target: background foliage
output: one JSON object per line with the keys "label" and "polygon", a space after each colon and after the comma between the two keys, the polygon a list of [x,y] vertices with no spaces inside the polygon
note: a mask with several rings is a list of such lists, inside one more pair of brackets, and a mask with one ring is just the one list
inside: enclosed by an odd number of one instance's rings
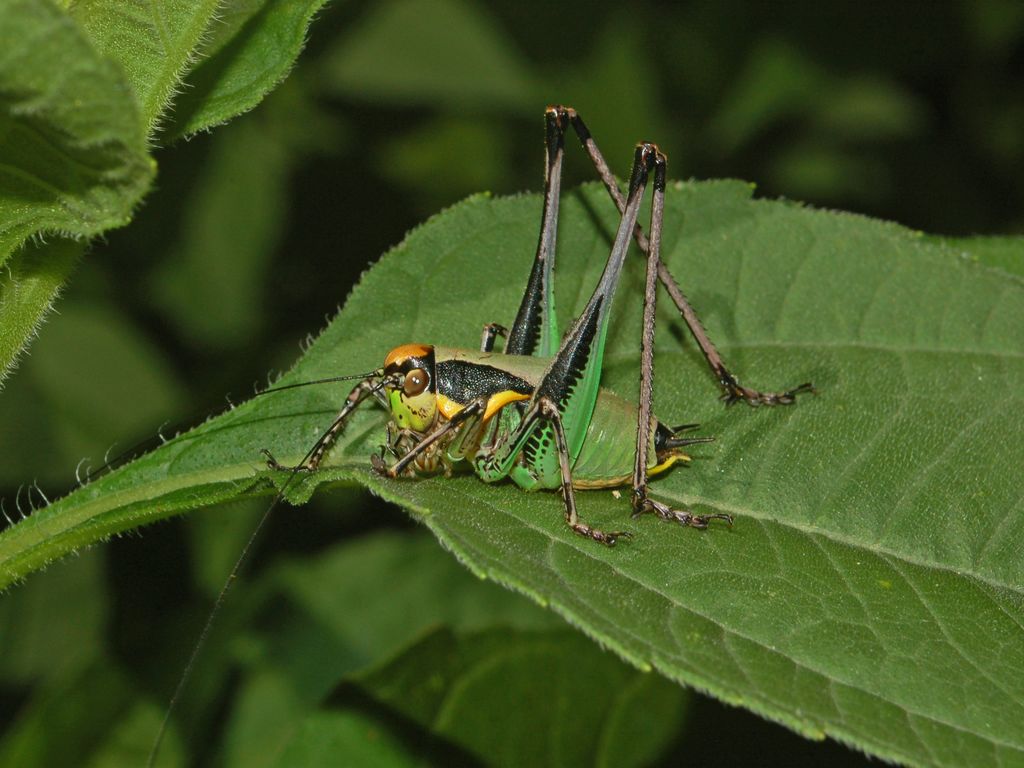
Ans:
{"label": "background foliage", "polygon": [[[187,85],[146,89],[130,152],[145,189],[149,152],[159,167],[155,186],[128,226],[94,245],[0,398],[0,474],[8,511],[42,494],[17,487],[33,480],[51,498],[67,489],[80,458],[94,465],[185,412],[219,407],[225,392],[244,399],[255,381],[295,360],[298,340],[319,329],[367,264],[424,217],[474,191],[512,192],[541,186],[540,109],[558,100],[579,107],[620,175],[637,138],[653,138],[668,150],[674,177],[736,176],[758,181],[759,193],[877,215],[947,237],[1024,231],[1024,81],[1021,76],[1024,11],[1015,3],[953,3],[883,7],[706,3],[677,7],[547,5],[402,0],[377,4],[337,3],[318,14],[298,67],[256,110],[189,142],[174,140],[253,106],[252,74],[297,43],[272,31],[301,28],[314,3],[292,20],[274,17],[275,4],[238,3],[181,50]],[[236,592],[200,676],[183,708],[187,748],[230,762],[266,753],[270,723],[324,695],[341,675],[376,664],[377,676],[362,692],[401,672],[399,649],[419,641],[431,652],[460,640],[422,634],[432,623],[485,634],[498,603],[503,620],[527,633],[559,633],[557,621],[496,590],[485,596],[397,511],[349,489],[277,515],[246,584]],[[67,723],[66,752],[112,763],[144,747],[206,607],[252,522],[253,510],[235,505],[152,529],[52,567],[3,598],[4,755],[52,763],[43,724]],[[664,748],[744,763],[737,731],[787,763],[822,760],[822,748],[854,764],[860,756],[811,744],[741,713],[671,688],[654,692],[676,716],[672,732],[648,734],[652,761]],[[400,594],[411,584],[452,594],[444,614],[408,616],[417,593]],[[352,605],[379,604],[381,583],[393,599],[360,619],[360,631],[326,632],[323,624],[343,620]],[[85,18],[71,5],[96,47],[118,59],[103,19]],[[366,583],[317,594],[331,568],[365,575]],[[208,724],[230,701],[232,714],[224,731]],[[73,251],[81,246],[49,238],[43,248]],[[245,667],[247,676],[226,682],[228,664]],[[313,658],[333,660],[334,669],[302,668]],[[353,727],[374,713],[352,706]],[[21,252],[8,277],[16,280],[27,260]],[[75,255],[57,253],[53,263],[71,265]],[[127,218],[122,210],[90,233]]]}

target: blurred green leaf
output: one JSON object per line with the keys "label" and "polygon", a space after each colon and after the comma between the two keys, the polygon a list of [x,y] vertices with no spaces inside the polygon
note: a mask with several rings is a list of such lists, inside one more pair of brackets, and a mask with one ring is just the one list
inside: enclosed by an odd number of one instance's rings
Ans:
{"label": "blurred green leaf", "polygon": [[[425,215],[481,189],[491,189],[502,183],[508,164],[512,162],[510,154],[510,136],[506,125],[500,121],[477,117],[446,117],[426,121],[393,140],[383,149],[383,155],[389,158],[380,171],[393,183],[414,193],[417,206]],[[452,158],[463,158],[453,164]]]}
{"label": "blurred green leaf", "polygon": [[[1013,513],[1021,492],[1024,293],[1020,280],[968,261],[893,224],[750,199],[750,186],[735,183],[677,184],[668,191],[664,257],[675,273],[694,277],[689,291],[726,356],[753,383],[780,387],[813,378],[822,394],[791,409],[722,409],[710,377],[673,337],[673,314],[662,306],[658,370],[657,410],[668,422],[699,421],[718,439],[692,466],[657,480],[657,494],[682,507],[734,513],[737,527],[701,534],[648,520],[629,522],[626,503],[602,492],[581,498],[582,517],[596,526],[624,527],[636,535],[630,544],[609,551],[572,534],[563,524],[559,497],[485,485],[470,477],[387,483],[368,472],[366,456],[381,439],[384,415],[367,410],[353,420],[322,471],[298,483],[289,497],[300,501],[321,481],[355,480],[413,511],[468,567],[549,605],[621,657],[751,709],[812,737],[830,735],[890,760],[980,765],[1019,760],[1024,751],[1019,725],[1024,719],[1024,567],[1016,555],[1024,521]],[[473,346],[481,325],[513,314],[535,244],[539,200],[522,197],[499,200],[472,198],[419,229],[368,273],[336,320],[297,366],[290,381],[368,370],[395,344],[412,340]],[[305,388],[255,399],[19,523],[0,535],[0,564],[8,581],[85,542],[192,507],[267,488],[258,449],[270,445],[284,463],[297,460],[332,418],[342,397],[326,388]],[[592,186],[562,201],[559,305],[578,311],[603,265],[616,216],[601,190]],[[626,276],[608,342],[604,384],[624,394],[635,391],[640,303],[630,291],[642,283],[637,261]]]}
{"label": "blurred green leaf", "polygon": [[277,761],[277,766],[297,766],[328,765],[337,760],[339,755],[344,755],[349,764],[357,766],[374,766],[378,768],[401,768],[422,764],[422,757],[415,748],[409,746],[400,735],[389,732],[380,726],[372,715],[356,712],[316,712],[304,721],[295,737]]}
{"label": "blurred green leaf", "polygon": [[[102,728],[105,738],[82,765],[86,768],[119,768],[146,764],[152,747],[153,737],[159,727],[163,715],[161,705],[149,700],[136,699],[122,710],[116,720]],[[185,751],[175,733],[171,732],[165,736],[154,764],[155,768],[165,768],[187,765],[184,756]]]}
{"label": "blurred green leaf", "polygon": [[287,210],[288,180],[292,157],[287,145],[267,127],[260,115],[254,115],[214,137],[208,160],[200,171],[185,209],[179,240],[153,274],[152,289],[157,301],[196,347],[214,350],[238,344],[251,337],[268,320],[264,292],[268,261],[280,243]]}
{"label": "blurred green leaf", "polygon": [[987,56],[995,56],[1000,58],[1012,52],[1015,45],[1019,45],[1024,26],[1024,4],[1002,0],[977,0],[959,5],[959,9],[962,20],[979,52]]}
{"label": "blurred green leaf", "polygon": [[154,192],[152,207],[143,213],[132,233],[133,251],[146,250],[155,265],[147,277],[147,300],[160,311],[191,349],[206,355],[220,355],[248,346],[277,321],[280,286],[268,285],[271,267],[283,249],[301,255],[302,246],[283,238],[303,215],[292,207],[295,175],[303,169],[311,154],[332,156],[343,150],[348,142],[343,123],[326,113],[312,98],[307,80],[296,74],[266,98],[260,109],[240,117],[208,139],[173,148],[174,162],[192,169],[176,178],[186,185],[187,195],[171,186]]}
{"label": "blurred green leaf", "polygon": [[786,41],[767,37],[747,54],[744,67],[723,97],[718,110],[711,120],[709,137],[720,149],[723,154],[735,153],[755,136],[772,125],[788,118],[805,115],[814,106],[820,104],[822,95],[834,84],[818,64]]}
{"label": "blurred green leaf", "polygon": [[95,470],[105,463],[104,451],[112,457],[131,448],[133,442],[154,436],[161,423],[184,407],[185,390],[152,343],[121,314],[97,304],[89,305],[68,301],[49,324],[47,334],[36,345],[19,376],[0,400],[0,419],[6,434],[21,447],[6,459],[0,475],[8,485],[23,482],[26,478],[46,483],[65,483],[75,475],[75,466],[82,460],[82,471]]}
{"label": "blurred green leaf", "polygon": [[[103,634],[109,611],[108,600],[103,590],[104,580],[101,551],[95,550],[55,565],[20,587],[3,595],[0,601],[0,679],[7,684],[29,685],[57,675],[74,673],[103,655]],[[60,617],[60,631],[54,619]]]}
{"label": "blurred green leaf", "polygon": [[[316,700],[310,701],[305,691],[297,690],[294,680],[280,670],[269,666],[261,666],[249,675],[239,692],[228,723],[224,749],[224,764],[228,766],[259,768],[273,764],[295,731],[313,709]],[[308,642],[303,646],[295,648],[294,653],[304,653],[312,649],[322,651],[323,647]],[[346,758],[345,763],[353,764],[350,759]]]}
{"label": "blurred green leaf", "polygon": [[[575,57],[555,71],[547,71],[538,103],[563,103],[571,105],[584,116],[591,131],[605,147],[631,147],[640,141],[653,141],[671,150],[671,166],[679,174],[687,165],[689,138],[681,133],[680,126],[667,118],[667,109],[650,43],[650,28],[631,10],[621,10],[612,15],[602,27],[585,56]],[[607,158],[611,167],[620,177],[628,178],[632,156],[631,152],[619,152]],[[570,152],[566,158],[589,171],[585,160]],[[638,134],[638,125],[643,125],[642,134]]]}
{"label": "blurred green leaf", "polygon": [[[72,675],[65,675],[49,683],[38,694],[30,706],[22,711],[0,741],[0,765],[47,768],[65,765],[100,767],[110,765],[142,765],[148,753],[153,730],[159,722],[156,705],[140,704],[127,676],[112,664],[100,662]],[[172,736],[157,766],[180,765],[180,747]]]}
{"label": "blurred green leaf", "polygon": [[[501,624],[526,628],[552,626],[552,615],[537,609],[531,602],[498,589],[495,584],[471,577],[449,557],[439,552],[433,540],[417,535],[387,533],[365,538],[356,545],[337,547],[320,558],[307,558],[281,566],[265,578],[345,644],[348,658],[341,660],[345,667],[336,677],[394,652],[412,639],[412,635],[431,625],[443,624],[469,630]],[[323,584],[336,585],[330,590],[323,590]],[[361,574],[357,580],[348,577],[355,573]]]}
{"label": "blurred green leaf", "polygon": [[273,619],[267,621],[261,650],[252,676],[241,690],[228,727],[226,763],[251,767],[268,764],[290,738],[298,723],[308,716],[340,678],[394,654],[428,628],[443,625],[468,630],[495,626],[545,628],[562,624],[554,615],[543,611],[524,598],[473,577],[440,550],[429,536],[415,533],[378,533],[336,546],[321,556],[295,559],[278,566],[262,577],[257,587]]}
{"label": "blurred green leaf", "polygon": [[212,601],[223,587],[225,576],[237,560],[239,555],[265,509],[265,502],[261,499],[246,499],[211,509],[207,515],[196,516],[189,520],[188,533],[194,555],[192,565],[196,580]]}
{"label": "blurred green leaf", "polygon": [[527,62],[510,43],[503,31],[480,4],[463,0],[388,0],[371,6],[366,15],[325,61],[325,75],[330,87],[340,93],[393,105],[444,106],[461,111],[475,107],[518,111],[537,108],[534,96],[536,88]]}
{"label": "blurred green leaf", "polygon": [[837,200],[849,195],[855,195],[865,201],[877,202],[886,195],[891,186],[891,179],[888,168],[882,163],[855,152],[833,145],[821,145],[809,142],[794,141],[791,146],[779,152],[768,161],[766,181],[771,181],[776,188],[784,188],[799,196],[824,201]]}
{"label": "blurred green leaf", "polygon": [[460,757],[491,765],[553,765],[644,766],[658,759],[676,734],[684,712],[685,692],[662,678],[637,672],[576,634],[564,629],[545,633],[527,633],[499,630],[457,636],[449,630],[437,631],[378,669],[342,686],[330,700],[330,717],[317,716],[288,747],[280,764],[292,764],[295,755],[317,753],[337,759],[364,744],[367,736],[351,730],[351,714],[370,716],[388,743],[399,733],[404,744],[414,744],[414,753],[440,765]]}
{"label": "blurred green leaf", "polygon": [[799,121],[818,144],[825,146],[899,138],[908,139],[921,132],[927,123],[927,112],[920,99],[891,79],[875,75],[846,76],[828,71],[804,52],[781,39],[766,39],[750,52],[744,68],[731,86],[713,119],[710,137],[725,153],[737,152],[756,137],[787,121]]}
{"label": "blurred green leaf", "polygon": [[326,0],[305,0],[283,3],[266,0],[232,0],[218,9],[218,23],[211,26],[201,54],[204,58],[185,78],[187,88],[176,99],[171,134],[175,137],[186,136],[219,124],[254,107],[285,78],[305,43],[308,27],[314,15],[324,4]]}
{"label": "blurred green leaf", "polygon": [[832,135],[843,141],[868,141],[893,138],[910,139],[924,130],[928,122],[926,109],[919,98],[890,79],[863,76],[851,78],[844,78],[827,91],[828,96],[821,105],[821,111],[812,116],[818,124],[817,129],[822,135]]}

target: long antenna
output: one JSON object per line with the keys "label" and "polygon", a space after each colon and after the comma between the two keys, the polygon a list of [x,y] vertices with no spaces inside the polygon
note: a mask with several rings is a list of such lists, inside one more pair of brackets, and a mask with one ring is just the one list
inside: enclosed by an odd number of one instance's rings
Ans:
{"label": "long antenna", "polygon": [[[287,490],[310,459],[334,433],[336,421],[322,434],[294,468],[256,525],[237,558],[218,594],[195,644],[168,705],[146,762],[147,768],[153,767],[172,715],[178,704],[200,654],[229,591],[249,557],[262,529],[284,496]],[[364,374],[327,378],[264,390],[260,395],[308,385],[341,381],[375,376],[378,370]],[[369,391],[376,392],[385,384],[383,380]]]}
{"label": "long antenna", "polygon": [[327,383],[334,383],[342,381],[358,379],[365,379],[376,376],[382,375],[382,371],[377,370],[359,374],[331,377],[274,387],[257,392],[255,396],[260,396],[271,393],[302,387]]}

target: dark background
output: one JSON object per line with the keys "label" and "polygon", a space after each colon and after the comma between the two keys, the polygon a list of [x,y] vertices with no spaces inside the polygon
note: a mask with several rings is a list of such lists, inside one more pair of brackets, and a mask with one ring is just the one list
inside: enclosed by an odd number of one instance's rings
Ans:
{"label": "dark background", "polygon": [[[538,191],[542,184],[542,109],[555,101],[578,107],[619,176],[624,175],[636,140],[656,140],[669,156],[672,177],[737,177],[757,183],[757,193],[886,218],[932,234],[959,235],[1024,233],[1024,3],[1019,2],[509,3],[421,0],[401,3],[334,3],[313,20],[307,47],[290,77],[253,112],[211,132],[157,151],[159,181],[130,226],[95,244],[0,401],[6,439],[0,444],[0,489],[8,511],[42,503],[41,491],[51,498],[70,489],[79,460],[93,468],[161,428],[169,433],[252,393],[253,386],[296,360],[303,340],[320,329],[370,263],[431,214],[473,192]],[[254,512],[239,507],[229,520],[173,522],[115,541],[92,554],[106,599],[100,634],[117,658],[157,690],[168,690],[184,658],[196,619],[239,546]],[[858,764],[863,758],[834,744],[815,745],[744,712],[701,699],[680,736],[679,748],[696,764],[807,763]],[[365,497],[360,514],[337,515],[337,499],[327,494],[300,518],[285,510],[261,542],[254,570],[286,552],[309,552],[374,525],[410,526],[403,513]],[[0,709],[5,721],[27,703],[47,664],[5,676]],[[590,179],[582,153],[569,152],[570,181]]]}

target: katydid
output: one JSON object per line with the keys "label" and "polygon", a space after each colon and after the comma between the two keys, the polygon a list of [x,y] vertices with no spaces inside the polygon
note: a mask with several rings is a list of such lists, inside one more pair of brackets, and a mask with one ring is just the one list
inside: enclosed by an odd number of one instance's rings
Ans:
{"label": "katydid", "polygon": [[[509,479],[524,490],[561,489],[567,524],[574,532],[611,546],[626,532],[598,530],[579,520],[574,490],[631,485],[633,516],[649,512],[687,526],[705,529],[712,518],[733,522],[728,514],[699,515],[673,508],[648,496],[648,477],[688,459],[682,447],[711,438],[679,436],[683,428],[669,428],[651,413],[655,292],[658,278],[665,285],[723,389],[725,399],[757,405],[792,404],[797,393],[813,390],[809,383],[781,393],[761,392],[741,386],[723,363],[696,316],[659,257],[667,160],[654,143],[637,144],[625,199],[580,116],[571,108],[555,106],[546,109],[546,174],[542,225],[533,267],[515,321],[508,330],[496,323],[485,326],[479,352],[412,343],[390,350],[382,367],[366,376],[352,389],[338,417],[298,467],[281,467],[267,451],[270,467],[293,471],[315,471],[352,412],[363,403],[374,399],[390,411],[389,438],[371,464],[376,471],[391,478],[447,473],[465,466],[487,483]],[[559,332],[553,301],[553,275],[565,134],[572,125],[622,215],[603,273],[587,305],[563,337]],[[647,255],[639,404],[630,402],[600,387],[604,348],[614,295],[629,246],[634,238]],[[653,173],[653,196],[649,240],[636,223],[641,201]],[[493,351],[497,336],[505,336],[503,353]],[[635,441],[622,437],[635,433]]]}
{"label": "katydid", "polygon": [[[733,523],[730,514],[698,514],[674,508],[649,496],[648,478],[690,458],[681,449],[712,438],[681,436],[698,425],[667,426],[652,414],[652,389],[655,293],[660,280],[678,309],[730,404],[741,400],[753,405],[792,405],[798,393],[814,391],[809,382],[783,392],[763,392],[742,386],[725,365],[681,290],[659,258],[667,160],[655,144],[642,143],[636,146],[628,189],[625,197],[580,116],[571,107],[553,106],[546,110],[546,170],[542,224],[533,266],[515,320],[508,329],[494,322],[484,327],[480,347],[471,351],[412,342],[388,351],[382,366],[373,372],[271,388],[260,394],[343,379],[358,379],[339,414],[296,467],[283,467],[265,450],[269,467],[293,473],[316,470],[355,409],[372,400],[390,411],[386,442],[371,460],[373,470],[391,478],[447,473],[466,467],[487,483],[509,479],[524,490],[561,490],[566,522],[573,532],[610,546],[629,532],[597,530],[579,519],[575,490],[630,486],[633,516],[649,513],[693,528],[706,528],[713,518]],[[565,137],[571,125],[621,215],[605,268],[591,298],[564,336],[560,335],[553,300],[553,275]],[[634,403],[600,387],[603,356],[613,298],[631,242],[635,240],[647,261],[644,302],[639,401]],[[169,719],[221,604],[272,509],[285,493],[281,490],[256,527],[220,592],[170,702],[149,759],[152,765]],[[653,173],[649,236],[637,222],[641,201]],[[505,337],[502,352],[494,351],[497,337]]]}

